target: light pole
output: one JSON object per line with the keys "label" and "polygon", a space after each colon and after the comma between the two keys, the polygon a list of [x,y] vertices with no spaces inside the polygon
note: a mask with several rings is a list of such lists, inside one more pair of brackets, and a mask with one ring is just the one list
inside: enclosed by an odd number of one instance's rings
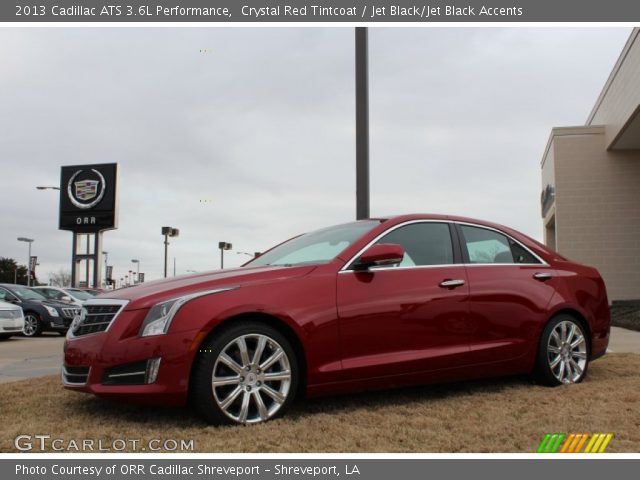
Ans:
{"label": "light pole", "polygon": [[232,245],[231,243],[223,242],[219,242],[218,246],[220,250],[221,254],[220,263],[220,268],[223,269],[224,267],[224,251],[226,250],[230,250],[232,249]]}
{"label": "light pole", "polygon": [[[164,235],[164,278],[168,277],[167,276],[167,264],[168,244],[169,246],[168,237],[177,237],[179,234],[179,229],[171,227],[166,226],[161,228],[161,234]],[[174,264],[175,266],[175,261]]]}
{"label": "light pole", "polygon": [[368,61],[368,27],[355,27],[355,67],[356,119],[356,220],[369,218],[370,214],[369,195],[369,128]]}
{"label": "light pole", "polygon": [[27,282],[27,286],[30,286],[31,280],[31,245],[34,241],[34,239],[32,239],[24,237],[18,237],[17,240],[23,242],[27,242],[28,244],[28,260],[27,265],[28,273]]}
{"label": "light pole", "polygon": [[135,264],[136,264],[137,268],[135,280],[135,283],[139,283],[140,265],[140,260],[138,259],[132,259],[131,262]]}
{"label": "light pole", "polygon": [[107,272],[108,256],[108,252],[106,251],[102,251],[103,256],[104,254],[105,273],[105,279],[104,283],[105,289],[107,286],[108,279]]}

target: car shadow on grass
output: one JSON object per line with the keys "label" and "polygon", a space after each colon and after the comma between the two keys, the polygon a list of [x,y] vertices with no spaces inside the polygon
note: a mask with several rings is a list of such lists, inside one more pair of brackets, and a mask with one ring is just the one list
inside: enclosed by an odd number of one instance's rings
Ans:
{"label": "car shadow on grass", "polygon": [[[499,393],[512,388],[519,388],[533,385],[528,376],[515,376],[442,384],[371,391],[310,399],[297,400],[285,417],[291,421],[302,420],[311,415],[322,414],[336,414],[351,413],[359,410],[374,411],[397,406],[409,406],[413,404],[485,393]],[[109,421],[130,422],[134,424],[151,426],[160,425],[164,428],[178,427],[183,428],[201,428],[205,423],[192,406],[180,407],[147,406],[127,403],[87,395],[82,398],[75,396],[67,401],[69,410],[92,419],[92,422],[103,420]]]}

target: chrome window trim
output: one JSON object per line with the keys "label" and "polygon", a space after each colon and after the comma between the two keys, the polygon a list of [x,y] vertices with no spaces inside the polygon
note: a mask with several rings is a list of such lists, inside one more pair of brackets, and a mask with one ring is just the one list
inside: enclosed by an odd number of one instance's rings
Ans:
{"label": "chrome window trim", "polygon": [[[120,307],[113,317],[106,329],[100,332],[96,332],[84,335],[75,336],[71,327],[69,328],[67,338],[69,339],[84,338],[89,337],[95,335],[99,335],[108,332],[112,325],[125,308],[129,301],[130,300],[100,298],[102,299],[90,299],[84,302],[83,303],[81,308],[83,308],[87,305],[120,305]],[[92,316],[99,315],[103,315],[101,314],[92,314]]]}
{"label": "chrome window trim", "polygon": [[471,266],[511,265],[522,266],[540,266],[549,267],[550,265],[534,252],[526,246],[505,232],[495,228],[478,224],[475,224],[470,222],[454,221],[453,223],[459,225],[463,225],[490,230],[503,235],[520,246],[540,262],[541,263],[515,263],[517,262],[509,263],[469,263],[464,265]]}
{"label": "chrome window trim", "polygon": [[[379,239],[395,230],[404,226],[419,223],[442,223],[448,225],[452,223],[451,221],[447,220],[425,219],[418,220],[411,220],[401,223],[390,228],[381,233],[377,236],[347,261],[340,270],[339,273],[346,271],[355,271],[351,269],[353,263],[358,258],[372,245],[376,243]],[[438,267],[456,265],[460,265],[462,264],[450,263],[451,264],[429,265],[420,265],[404,267],[388,267],[376,268],[375,271],[396,269],[401,268],[405,269],[412,268],[434,267]],[[455,247],[453,238],[451,237],[452,247]]]}
{"label": "chrome window trim", "polygon": [[[337,273],[361,272],[352,268],[354,262],[370,247],[387,234],[401,227],[412,224],[419,223],[443,223],[449,225],[465,225],[473,227],[482,228],[493,231],[505,236],[515,243],[519,245],[541,262],[539,263],[454,263],[427,265],[421,265],[398,267],[376,267],[366,270],[372,272],[395,270],[420,269],[429,268],[439,268],[459,266],[469,267],[488,266],[522,266],[545,267],[551,267],[542,258],[520,242],[508,234],[498,229],[480,224],[452,220],[424,219],[407,221],[394,226],[383,232],[377,236],[348,260]],[[452,236],[452,247],[454,241]]]}

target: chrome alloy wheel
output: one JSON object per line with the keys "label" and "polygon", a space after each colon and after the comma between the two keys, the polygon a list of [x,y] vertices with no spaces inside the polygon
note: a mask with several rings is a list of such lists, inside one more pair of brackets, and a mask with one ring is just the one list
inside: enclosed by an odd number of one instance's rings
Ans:
{"label": "chrome alloy wheel", "polygon": [[218,356],[213,367],[212,388],[215,401],[222,412],[235,422],[246,424],[263,422],[274,416],[287,399],[291,385],[291,368],[289,359],[284,349],[274,339],[262,334],[246,334],[238,337],[227,344]]}
{"label": "chrome alloy wheel", "polygon": [[577,324],[570,321],[562,321],[554,327],[549,338],[547,348],[547,353],[548,363],[551,371],[558,381],[567,384],[577,382],[583,374],[587,363],[587,344],[583,331]]}
{"label": "chrome alloy wheel", "polygon": [[23,334],[28,337],[34,336],[38,330],[38,318],[33,314],[30,313],[24,316],[24,321]]}

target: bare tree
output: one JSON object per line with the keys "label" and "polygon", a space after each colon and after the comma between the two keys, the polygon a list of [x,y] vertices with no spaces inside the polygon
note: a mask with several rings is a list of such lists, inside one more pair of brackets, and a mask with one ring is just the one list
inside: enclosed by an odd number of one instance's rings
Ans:
{"label": "bare tree", "polygon": [[51,285],[59,287],[67,287],[71,286],[71,272],[62,268],[56,272],[49,275],[50,283]]}

